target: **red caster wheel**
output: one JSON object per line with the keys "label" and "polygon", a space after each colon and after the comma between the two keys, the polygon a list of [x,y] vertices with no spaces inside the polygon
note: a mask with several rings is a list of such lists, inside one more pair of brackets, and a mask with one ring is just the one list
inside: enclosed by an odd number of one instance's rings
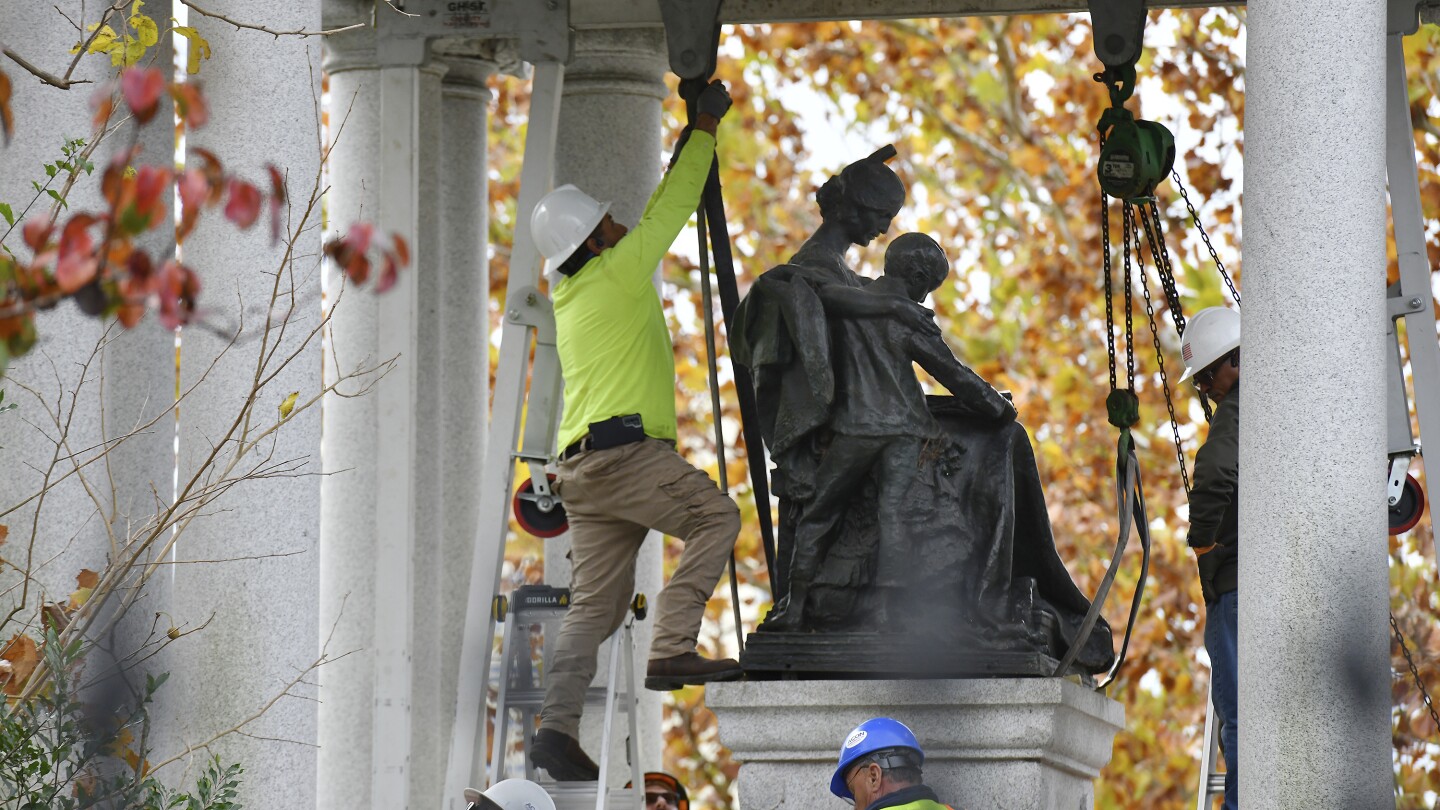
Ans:
{"label": "red caster wheel", "polygon": [[1399,499],[1389,506],[1389,535],[1398,535],[1410,530],[1418,523],[1426,505],[1425,492],[1414,476],[1407,474]]}
{"label": "red caster wheel", "polygon": [[[534,492],[532,480],[527,479],[516,492],[512,501],[512,507],[518,523],[528,533],[541,538],[552,538],[564,533],[568,528],[568,519],[560,499],[554,495],[539,495]],[[553,485],[555,477],[552,473],[548,478]]]}

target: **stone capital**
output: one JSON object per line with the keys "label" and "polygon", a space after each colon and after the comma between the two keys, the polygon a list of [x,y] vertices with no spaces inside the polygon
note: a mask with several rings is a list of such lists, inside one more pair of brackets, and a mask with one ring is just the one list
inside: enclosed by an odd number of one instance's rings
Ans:
{"label": "stone capital", "polygon": [[669,94],[664,79],[668,66],[664,32],[661,28],[632,28],[576,31],[575,36],[574,59],[566,68],[564,92],[565,96],[628,94],[663,99]]}

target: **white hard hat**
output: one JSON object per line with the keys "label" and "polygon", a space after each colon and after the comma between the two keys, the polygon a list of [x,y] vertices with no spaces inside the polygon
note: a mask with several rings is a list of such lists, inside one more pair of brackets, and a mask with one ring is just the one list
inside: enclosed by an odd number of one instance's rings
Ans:
{"label": "white hard hat", "polygon": [[554,802],[547,792],[539,785],[531,781],[516,778],[503,780],[493,785],[482,793],[471,788],[465,790],[465,799],[481,810],[557,810]]}
{"label": "white hard hat", "polygon": [[566,184],[554,190],[541,199],[531,214],[532,237],[541,255],[555,263],[563,262],[586,240],[603,219],[611,204],[599,202],[572,184]]}
{"label": "white hard hat", "polygon": [[1203,309],[1191,317],[1182,336],[1181,350],[1186,369],[1179,380],[1183,382],[1240,346],[1241,318],[1238,312],[1222,305]]}

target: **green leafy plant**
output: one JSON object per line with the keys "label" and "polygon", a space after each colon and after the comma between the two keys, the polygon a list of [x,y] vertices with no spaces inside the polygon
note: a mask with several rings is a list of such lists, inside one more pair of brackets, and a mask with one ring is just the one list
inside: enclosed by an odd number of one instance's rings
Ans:
{"label": "green leafy plant", "polygon": [[[86,646],[81,638],[62,644],[52,626],[39,646],[26,636],[16,635],[4,647],[5,674],[0,681],[10,699],[0,715],[0,808],[7,810],[78,810],[94,807],[159,810],[242,810],[238,798],[242,767],[212,757],[195,782],[193,790],[180,791],[167,788],[153,774],[147,755],[150,724],[149,707],[168,675],[146,675],[144,686],[131,690],[120,675],[93,692],[99,695],[122,693],[122,699],[85,702],[79,698]],[[50,676],[47,687],[27,700],[15,697],[37,658],[43,658]]]}
{"label": "green leafy plant", "polygon": [[[14,252],[3,242],[13,231],[17,223],[24,219],[36,202],[48,196],[57,209],[68,209],[67,194],[82,172],[87,176],[93,173],[95,166],[90,158],[91,152],[85,138],[64,138],[61,147],[61,155],[55,161],[41,164],[47,180],[42,184],[39,180],[31,180],[31,186],[36,194],[23,208],[17,216],[11,203],[0,202],[0,219],[5,220],[5,230],[0,233],[0,247],[13,258]],[[9,283],[13,278],[0,278],[0,284]],[[51,186],[58,180],[62,185],[59,190]]]}

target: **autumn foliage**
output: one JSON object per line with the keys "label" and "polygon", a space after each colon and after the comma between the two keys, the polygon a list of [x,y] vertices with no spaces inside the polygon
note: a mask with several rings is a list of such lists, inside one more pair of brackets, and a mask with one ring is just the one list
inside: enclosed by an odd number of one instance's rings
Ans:
{"label": "autumn foliage", "polygon": [[[1115,549],[1114,432],[1103,406],[1109,390],[1095,125],[1110,99],[1098,83],[1088,14],[726,27],[717,70],[736,102],[718,137],[722,180],[742,294],[753,277],[785,261],[820,222],[813,194],[830,173],[888,142],[900,152],[891,164],[911,189],[907,205],[888,234],[849,255],[857,270],[874,275],[888,240],[913,229],[933,235],[952,258],[952,277],[929,300],[956,355],[999,388],[1011,391],[1036,450],[1059,551],[1082,590],[1094,594]],[[1193,808],[1210,669],[1203,648],[1204,610],[1186,538],[1187,506],[1158,362],[1165,364],[1187,466],[1205,437],[1205,419],[1193,389],[1179,386],[1179,339],[1162,296],[1156,295],[1157,359],[1137,278],[1132,304],[1141,422],[1135,429],[1155,547],[1146,594],[1127,662],[1107,694],[1125,705],[1127,727],[1116,739],[1111,763],[1095,786],[1097,808]],[[1244,288],[1240,256],[1245,72],[1243,8],[1153,11],[1132,110],[1173,130],[1180,148],[1177,170],[1222,261]],[[718,479],[707,378],[699,268],[673,254],[666,267],[664,295],[675,342],[682,451]],[[727,808],[738,768],[719,744],[701,689],[686,689],[670,699],[664,765],[691,785],[692,808]],[[1440,628],[1430,522],[1390,542],[1395,613],[1432,691],[1440,688]],[[503,299],[529,87],[508,80],[498,85],[491,120],[491,192],[492,296]],[[727,475],[745,521],[737,552],[746,629],[768,609],[767,580],[746,468],[750,455],[734,433],[739,420],[733,383],[722,372]],[[1186,314],[1229,301],[1216,268],[1173,181],[1158,189],[1160,211]],[[1440,738],[1409,675],[1395,680],[1393,699],[1400,806],[1419,807],[1436,779],[1431,751]],[[1440,221],[1440,131],[1432,124],[1440,37],[1432,26],[1407,40],[1425,216]],[[706,654],[736,652],[723,585],[711,605],[700,645]],[[1137,554],[1124,562],[1104,612],[1113,627],[1122,629],[1140,565]],[[515,576],[538,576],[537,548],[524,537],[512,545]],[[685,119],[672,78],[665,109],[669,146]],[[1111,218],[1111,245],[1122,242],[1118,215]],[[1158,291],[1152,257],[1144,256],[1152,291]],[[667,574],[681,550],[673,543],[667,554]],[[1116,350],[1127,352],[1126,334],[1117,328]],[[1123,323],[1125,301],[1116,297],[1116,320]],[[1431,266],[1440,261],[1440,246],[1431,245]],[[1408,672],[1396,646],[1396,671]]]}
{"label": "autumn foliage", "polygon": [[[31,255],[25,260],[8,251],[0,254],[0,376],[7,358],[25,355],[37,340],[36,314],[70,298],[88,315],[115,319],[126,328],[137,325],[148,311],[154,311],[163,327],[177,330],[197,317],[202,281],[195,269],[170,256],[151,255],[139,243],[144,233],[174,227],[176,244],[182,244],[204,214],[218,210],[239,230],[250,230],[266,213],[272,243],[285,238],[281,214],[287,202],[284,172],[272,165],[266,167],[265,190],[243,177],[227,172],[219,156],[202,148],[191,148],[186,167],[177,173],[164,155],[154,163],[140,163],[140,147],[133,145],[116,150],[103,171],[100,188],[107,208],[99,212],[70,212],[60,196],[49,215],[25,219],[20,234]],[[196,129],[208,122],[208,106],[197,84],[167,80],[161,69],[131,67],[92,96],[95,131],[103,133],[120,105],[141,125],[153,120],[164,95],[172,97],[181,128]],[[372,260],[380,265],[376,291],[388,290],[409,261],[409,248],[398,234],[381,241],[370,223],[356,223],[345,236],[331,240],[324,248],[354,285],[368,281]],[[177,222],[169,207],[178,192],[181,208]],[[0,93],[0,112],[10,113]]]}

